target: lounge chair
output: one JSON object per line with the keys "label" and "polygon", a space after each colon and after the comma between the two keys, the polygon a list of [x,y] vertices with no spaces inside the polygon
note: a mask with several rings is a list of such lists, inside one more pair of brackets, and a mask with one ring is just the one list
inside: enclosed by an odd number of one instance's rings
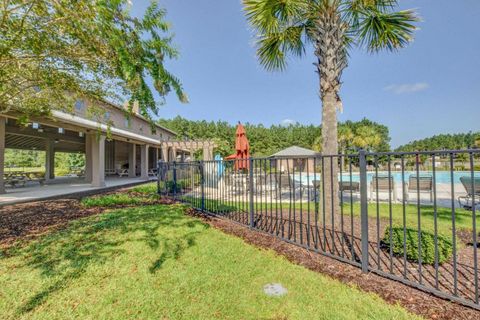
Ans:
{"label": "lounge chair", "polygon": [[370,183],[370,200],[374,200],[374,192],[378,197],[379,193],[386,193],[392,196],[392,198],[393,202],[397,202],[398,198],[397,197],[397,193],[395,183],[393,176],[387,177],[389,176],[373,176],[372,180]]}
{"label": "lounge chair", "polygon": [[267,194],[267,195],[274,192],[275,190],[275,178],[272,173],[267,175],[263,174],[259,174],[254,176],[254,192],[258,194]]}
{"label": "lounge chair", "polygon": [[275,198],[278,198],[278,195],[282,196],[283,192],[283,191],[288,190],[289,194],[293,189],[294,194],[298,190],[302,195],[305,187],[301,182],[295,181],[293,179],[290,174],[278,174],[276,175],[275,176],[275,181],[277,188],[278,192],[275,193]]}
{"label": "lounge chair", "polygon": [[459,205],[464,208],[470,210],[475,206],[480,205],[480,177],[475,177],[473,181],[474,189],[472,187],[472,178],[468,176],[461,176],[460,180],[466,191],[468,195],[464,196],[459,196],[458,199]]}
{"label": "lounge chair", "polygon": [[321,188],[321,180],[313,180],[312,182],[312,186],[313,186],[311,191],[313,192],[313,195],[311,195],[311,199],[313,199],[315,203],[319,201],[319,197]]}
{"label": "lounge chair", "polygon": [[433,177],[431,176],[419,176],[417,179],[417,175],[410,175],[409,177],[409,181],[405,189],[405,198],[408,203],[409,198],[409,194],[412,193],[418,194],[425,193],[429,194],[430,198],[430,202],[433,202]]}
{"label": "lounge chair", "polygon": [[345,196],[355,195],[360,194],[360,184],[361,183],[352,181],[353,182],[347,181],[343,181],[339,182],[339,192]]}

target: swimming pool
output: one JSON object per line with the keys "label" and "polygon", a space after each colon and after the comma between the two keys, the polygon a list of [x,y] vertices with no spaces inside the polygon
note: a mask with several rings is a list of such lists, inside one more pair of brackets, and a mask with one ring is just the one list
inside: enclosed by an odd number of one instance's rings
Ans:
{"label": "swimming pool", "polygon": [[[321,174],[319,173],[315,174],[311,173],[297,173],[294,175],[294,179],[301,182],[306,185],[311,185],[313,180],[321,180]],[[451,173],[450,171],[435,171],[435,179],[437,184],[450,184],[452,180]],[[471,171],[453,171],[453,182],[456,184],[460,184],[460,177],[465,176],[471,177]],[[402,183],[402,172],[395,171],[394,173],[393,171],[390,173],[394,180],[396,184]],[[411,175],[416,175],[416,171],[404,171],[404,179],[403,181],[408,182]],[[350,181],[350,174],[342,174],[341,179],[339,174],[339,181],[343,181],[347,182]],[[351,175],[352,182],[359,182],[360,180],[359,174],[360,173],[356,172]],[[419,171],[419,176],[433,176],[433,171]],[[375,172],[367,172],[367,183],[369,184],[372,180],[375,175]],[[385,171],[379,171],[378,174],[380,176],[387,176],[389,172]],[[474,177],[480,178],[480,171],[474,171]]]}

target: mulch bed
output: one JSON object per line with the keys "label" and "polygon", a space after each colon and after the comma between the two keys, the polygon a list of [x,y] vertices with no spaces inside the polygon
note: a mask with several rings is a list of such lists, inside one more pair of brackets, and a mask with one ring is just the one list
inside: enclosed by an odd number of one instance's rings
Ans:
{"label": "mulch bed", "polygon": [[[374,274],[362,274],[359,268],[307,250],[281,240],[271,235],[252,230],[227,219],[217,218],[206,216],[192,208],[188,213],[194,216],[199,217],[212,226],[226,233],[243,238],[246,242],[264,249],[272,249],[292,262],[303,266],[309,269],[332,277],[345,283],[359,288],[364,291],[376,293],[389,303],[401,305],[409,311],[430,319],[480,319],[480,312],[462,305],[438,298],[432,295],[412,288],[404,284],[381,277]],[[69,199],[43,201],[7,206],[0,208],[0,249],[8,247],[16,242],[30,240],[43,234],[66,227],[70,221],[85,217],[102,213],[111,208],[86,208],[81,205],[79,199],[74,197]],[[155,203],[170,204],[175,203],[168,199],[161,199]],[[124,188],[116,192],[128,192]]]}

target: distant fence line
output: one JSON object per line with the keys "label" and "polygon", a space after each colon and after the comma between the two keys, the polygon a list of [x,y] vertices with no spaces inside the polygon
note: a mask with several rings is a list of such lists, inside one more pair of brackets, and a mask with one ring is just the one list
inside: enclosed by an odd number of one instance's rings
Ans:
{"label": "distant fence line", "polygon": [[[373,153],[361,151],[357,154],[280,158],[251,158],[247,160],[228,160],[158,163],[158,193],[188,203],[199,210],[248,226],[252,229],[269,233],[283,240],[361,268],[363,272],[371,272],[480,310],[478,240],[479,236],[480,172],[476,166],[480,159],[480,150],[450,150],[415,152],[395,152]],[[460,159],[469,165],[458,171],[455,159]],[[438,167],[436,162],[440,159],[449,166]],[[426,167],[421,165],[426,161],[432,165]]]}

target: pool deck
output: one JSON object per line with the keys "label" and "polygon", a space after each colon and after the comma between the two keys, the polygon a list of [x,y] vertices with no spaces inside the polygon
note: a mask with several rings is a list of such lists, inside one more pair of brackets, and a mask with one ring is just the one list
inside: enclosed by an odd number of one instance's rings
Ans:
{"label": "pool deck", "polygon": [[132,186],[145,183],[151,181],[139,178],[131,178],[107,177],[105,181],[106,185],[105,187],[93,187],[82,178],[72,177],[60,177],[47,183],[42,186],[37,183],[30,183],[23,187],[7,188],[7,194],[0,194],[0,206],[43,200],[54,199],[71,196],[80,196],[102,192],[122,187]]}

